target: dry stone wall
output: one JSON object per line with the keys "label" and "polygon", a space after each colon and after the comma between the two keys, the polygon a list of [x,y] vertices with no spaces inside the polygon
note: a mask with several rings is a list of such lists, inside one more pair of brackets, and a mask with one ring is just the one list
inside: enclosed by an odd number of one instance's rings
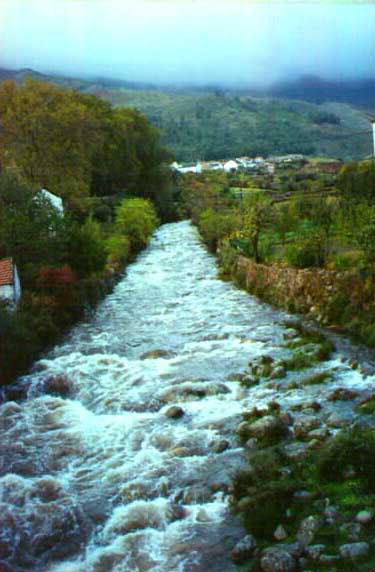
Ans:
{"label": "dry stone wall", "polygon": [[325,324],[329,322],[327,311],[335,297],[339,295],[347,295],[351,302],[360,304],[364,286],[358,275],[347,271],[338,271],[314,268],[298,269],[275,264],[271,265],[257,264],[252,260],[239,255],[232,269],[234,278],[251,293],[277,306],[293,311],[309,314]]}

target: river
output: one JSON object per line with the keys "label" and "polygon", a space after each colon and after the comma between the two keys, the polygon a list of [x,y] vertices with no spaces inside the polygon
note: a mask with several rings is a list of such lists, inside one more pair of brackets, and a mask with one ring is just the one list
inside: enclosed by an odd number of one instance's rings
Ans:
{"label": "river", "polygon": [[[186,221],[161,226],[147,250],[130,266],[112,294],[108,296],[91,319],[77,326],[67,339],[36,364],[32,372],[23,380],[29,387],[27,400],[4,403],[0,408],[1,457],[0,506],[0,570],[52,572],[230,572],[236,569],[230,558],[231,549],[244,533],[238,521],[229,514],[228,497],[232,475],[243,464],[243,453],[236,440],[235,429],[241,419],[241,411],[266,403],[275,397],[275,389],[262,384],[250,389],[241,387],[236,377],[247,369],[248,362],[261,354],[279,358],[288,351],[282,348],[286,314],[272,309],[229,283],[218,280],[215,260],[203,247],[193,226]],[[342,384],[366,384],[374,381],[347,367],[337,354],[328,365]],[[282,399],[289,404],[307,398],[300,390],[287,392]]]}

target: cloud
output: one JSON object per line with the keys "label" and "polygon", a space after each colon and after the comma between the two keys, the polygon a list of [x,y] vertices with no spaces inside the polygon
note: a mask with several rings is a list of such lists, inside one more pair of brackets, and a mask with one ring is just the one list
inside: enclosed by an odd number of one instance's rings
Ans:
{"label": "cloud", "polygon": [[28,2],[21,0],[0,0],[1,65],[9,67],[31,67],[40,71],[57,72],[75,75],[101,75],[135,81],[166,83],[180,82],[184,83],[261,84],[300,74],[313,74],[328,78],[353,78],[371,76],[375,67],[375,40],[373,30],[375,18],[375,5],[362,3],[245,2],[202,0],[148,0],[35,0]]}

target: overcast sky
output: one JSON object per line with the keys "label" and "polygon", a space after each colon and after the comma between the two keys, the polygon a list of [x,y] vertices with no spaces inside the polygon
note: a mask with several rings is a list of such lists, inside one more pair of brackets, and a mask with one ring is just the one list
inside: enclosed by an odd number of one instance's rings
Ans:
{"label": "overcast sky", "polygon": [[79,76],[98,75],[136,81],[163,83],[181,82],[207,84],[261,84],[302,74],[317,75],[327,78],[344,78],[375,77],[375,4],[363,2],[261,2],[220,0],[0,0],[0,66],[17,69],[27,67],[43,72],[56,72]]}

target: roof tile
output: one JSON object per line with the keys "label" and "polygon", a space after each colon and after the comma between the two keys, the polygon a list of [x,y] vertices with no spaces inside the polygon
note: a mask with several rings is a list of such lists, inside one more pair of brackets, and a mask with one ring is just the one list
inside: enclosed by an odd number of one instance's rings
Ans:
{"label": "roof tile", "polygon": [[0,286],[9,285],[9,284],[13,284],[13,263],[12,258],[7,258],[0,260]]}

